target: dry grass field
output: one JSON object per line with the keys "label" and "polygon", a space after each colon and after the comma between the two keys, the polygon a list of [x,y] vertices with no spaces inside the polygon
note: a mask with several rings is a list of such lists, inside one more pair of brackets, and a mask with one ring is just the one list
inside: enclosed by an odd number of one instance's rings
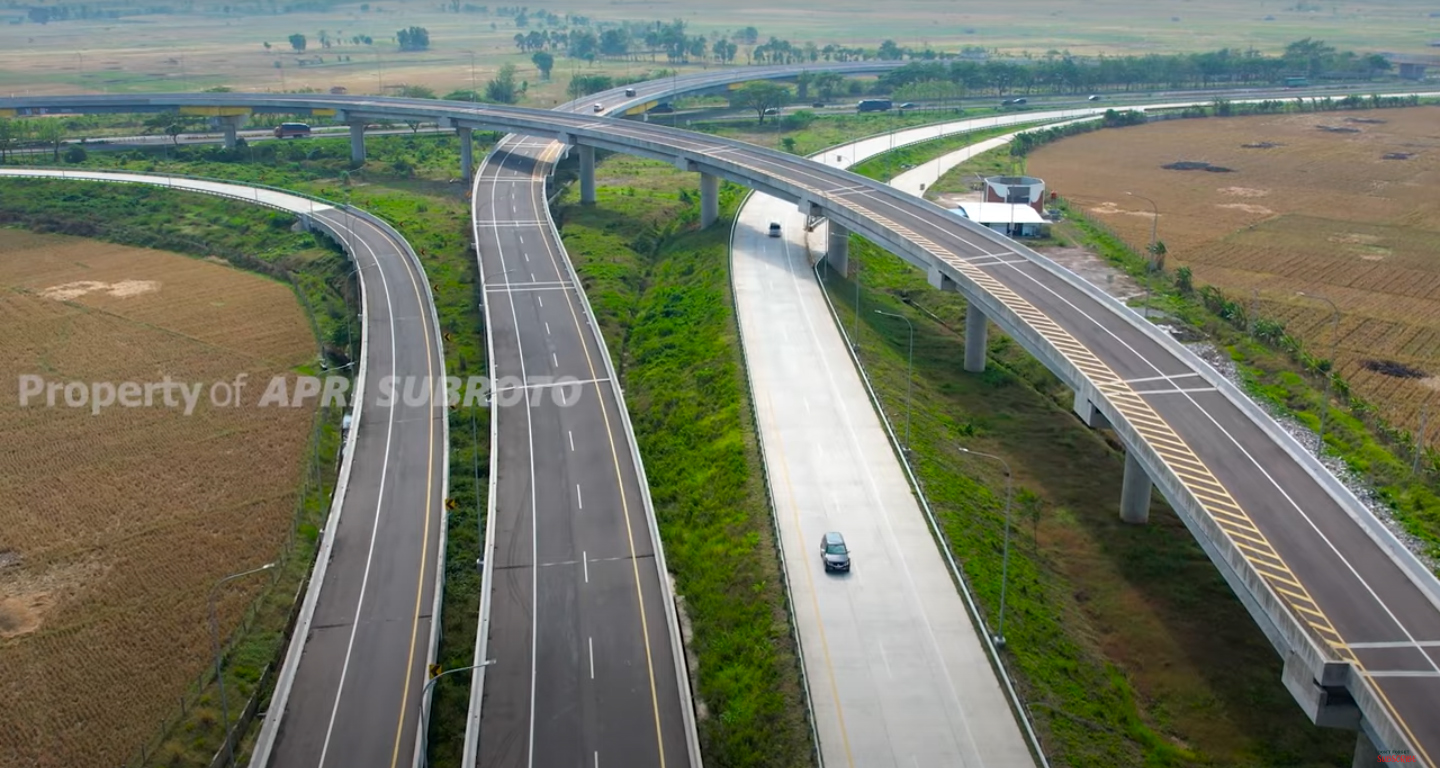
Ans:
{"label": "dry grass field", "polygon": [[[243,370],[262,382],[314,358],[316,347],[307,320],[288,286],[208,261],[92,241],[0,229],[0,396],[0,645],[0,766],[112,766],[121,764],[175,710],[181,693],[210,660],[206,594],[218,578],[274,559],[287,537],[312,417],[311,409],[213,408],[204,393],[191,417],[167,407],[112,408],[95,415],[81,408],[20,407],[17,376],[29,373],[60,381],[231,381]],[[221,602],[222,632],[227,633],[265,581],[261,578],[234,585]]]}
{"label": "dry grass field", "polygon": [[[1213,284],[1240,298],[1259,292],[1262,315],[1279,318],[1317,354],[1328,357],[1332,313],[1324,302],[1294,295],[1300,291],[1329,297],[1342,310],[1337,353],[1340,370],[1358,394],[1377,404],[1390,424],[1414,430],[1421,406],[1440,392],[1440,107],[1175,121],[1082,135],[1044,147],[1031,156],[1027,170],[1116,231],[1133,246],[1143,248],[1150,235],[1152,216],[1149,204],[1127,192],[1154,198],[1160,212],[1157,235],[1168,247],[1167,267],[1191,265],[1197,284]],[[1232,170],[1224,172],[1166,170],[1162,166],[1178,161],[1198,161]]]}
{"label": "dry grass field", "polygon": [[[540,79],[527,54],[518,53],[511,39],[517,31],[512,17],[441,12],[441,2],[402,1],[339,4],[329,13],[227,14],[221,4],[196,5],[197,13],[11,25],[8,21],[24,17],[24,6],[0,11],[0,92],[16,93],[187,90],[223,85],[245,90],[346,87],[358,94],[404,83],[428,85],[441,93],[471,84],[471,53],[480,86],[506,60],[520,66],[519,76],[534,85]],[[848,0],[824,4],[822,11],[809,4],[705,3],[696,0],[578,1],[528,4],[529,9],[586,15],[600,21],[687,21],[690,33],[713,37],[755,25],[763,42],[772,35],[792,42],[874,47],[888,37],[905,46],[957,50],[964,45],[1039,56],[1052,49],[1090,55],[1105,53],[1168,53],[1235,47],[1277,52],[1287,43],[1310,35],[1343,49],[1424,53],[1437,32],[1431,0],[1372,0],[1344,5],[1220,0],[1155,3],[1138,0],[1017,0],[1002,4],[960,4],[939,0],[899,0],[881,5]],[[391,37],[412,24],[430,30],[431,51],[400,54]],[[322,56],[325,62],[300,67],[286,40],[294,32],[311,39],[304,57]],[[344,44],[322,50],[317,41],[321,29],[339,40],[369,34],[374,46]],[[533,91],[531,103],[544,106],[564,89],[552,86]],[[576,63],[557,54],[555,77],[563,85]],[[600,65],[602,71],[639,74],[648,63]],[[736,61],[746,62],[743,47]]]}

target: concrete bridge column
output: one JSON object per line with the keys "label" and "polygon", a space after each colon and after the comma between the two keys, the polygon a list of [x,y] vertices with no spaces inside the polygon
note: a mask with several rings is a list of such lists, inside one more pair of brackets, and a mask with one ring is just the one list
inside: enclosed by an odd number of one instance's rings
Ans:
{"label": "concrete bridge column", "polygon": [[1360,766],[1376,766],[1379,761],[1379,751],[1362,728],[1357,735],[1357,741],[1353,761],[1353,768],[1360,768]]}
{"label": "concrete bridge column", "polygon": [[835,270],[838,274],[843,276],[848,274],[848,255],[850,230],[832,218],[828,220],[828,246],[825,258],[830,269]]}
{"label": "concrete bridge column", "polygon": [[1135,524],[1143,524],[1148,522],[1152,483],[1145,470],[1133,452],[1127,452],[1122,487],[1122,494],[1120,515],[1123,522]]}
{"label": "concrete bridge column", "polygon": [[969,372],[979,373],[985,371],[986,361],[987,339],[987,319],[982,310],[972,302],[967,306],[966,321],[964,369]]}
{"label": "concrete bridge column", "polygon": [[238,136],[238,130],[245,117],[241,115],[229,115],[219,117],[224,136],[224,147],[227,149],[233,149],[237,146]]}
{"label": "concrete bridge column", "polygon": [[594,204],[596,200],[594,146],[580,144],[576,146],[579,152],[581,195],[581,204]]}
{"label": "concrete bridge column", "polygon": [[348,123],[350,131],[351,161],[357,165],[364,163],[366,158],[365,139],[364,133],[365,127],[364,121],[357,121]]}
{"label": "concrete bridge column", "polygon": [[718,195],[719,191],[719,177],[702,172],[700,176],[701,216],[700,223],[702,228],[708,227],[718,219],[719,207]]}
{"label": "concrete bridge column", "polygon": [[460,144],[462,180],[469,182],[472,178],[474,164],[473,161],[472,128],[463,126],[456,129]]}

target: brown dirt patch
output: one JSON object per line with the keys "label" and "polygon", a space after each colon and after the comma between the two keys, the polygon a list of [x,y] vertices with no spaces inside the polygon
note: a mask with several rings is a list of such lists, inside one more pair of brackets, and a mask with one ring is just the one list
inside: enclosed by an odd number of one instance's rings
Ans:
{"label": "brown dirt patch", "polygon": [[[1279,318],[1309,346],[1329,347],[1330,313],[1323,303],[1292,299],[1299,290],[1332,298],[1342,311],[1338,363],[1356,393],[1376,404],[1389,423],[1414,432],[1421,404],[1434,390],[1432,378],[1398,378],[1364,368],[1362,359],[1394,360],[1423,371],[1440,370],[1440,239],[1440,153],[1422,150],[1437,146],[1440,107],[1418,107],[1357,114],[1309,113],[1165,122],[1080,135],[1040,148],[1029,158],[1026,172],[1044,179],[1051,189],[1082,203],[1135,248],[1143,248],[1150,235],[1149,207],[1125,198],[1126,190],[1154,198],[1160,212],[1158,234],[1168,247],[1168,267],[1191,266],[1197,284],[1211,284],[1248,300],[1253,289],[1261,289],[1261,314]],[[1243,169],[1246,184],[1206,184],[1206,174],[1162,170],[1177,157],[1202,158],[1209,164]],[[1354,126],[1351,117],[1364,121],[1362,133],[1334,133],[1318,127]],[[1403,163],[1382,158],[1394,152],[1416,153]],[[1262,153],[1244,147],[1262,143],[1274,145]],[[1440,444],[1440,436],[1429,430],[1433,444]]]}
{"label": "brown dirt patch", "polygon": [[[14,377],[0,396],[0,530],[4,551],[0,566],[0,633],[0,701],[6,702],[0,739],[0,761],[8,765],[121,765],[167,716],[188,684],[207,666],[206,595],[211,584],[228,573],[273,559],[285,543],[312,416],[303,409],[215,409],[204,396],[191,417],[168,407],[112,408],[93,416],[88,409],[20,405]],[[308,323],[291,289],[278,282],[185,256],[79,239],[0,230],[0,370],[58,381],[154,382],[166,375],[183,382],[232,381],[243,371],[255,387],[313,357],[315,345]],[[262,581],[234,585],[219,605],[223,632],[231,631]],[[47,288],[64,288],[65,300],[44,296]]]}

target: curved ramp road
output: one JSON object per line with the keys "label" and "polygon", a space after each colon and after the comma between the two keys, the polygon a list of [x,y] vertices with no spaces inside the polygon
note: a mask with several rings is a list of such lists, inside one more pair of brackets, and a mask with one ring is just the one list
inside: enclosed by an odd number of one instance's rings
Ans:
{"label": "curved ramp road", "polygon": [[1284,683],[1309,714],[1353,726],[1359,721],[1384,749],[1409,749],[1419,764],[1435,766],[1440,745],[1440,583],[1341,484],[1236,388],[1192,353],[1117,301],[1021,245],[873,180],[773,150],[650,124],[523,108],[399,98],[225,93],[212,94],[20,97],[0,99],[0,110],[67,109],[79,112],[157,110],[218,105],[297,112],[334,109],[357,121],[371,115],[448,120],[454,125],[556,137],[566,142],[658,158],[788,199],[876,242],[927,273],[936,284],[964,289],[977,309],[1075,388],[1088,419],[1105,418],[1130,450],[1128,462],[1156,483],[1285,658]]}
{"label": "curved ramp road", "polygon": [[408,245],[395,233],[366,216],[279,191],[204,180],[139,174],[0,169],[0,174],[161,185],[222,196],[284,210],[306,217],[345,244],[359,270],[365,331],[353,407],[355,418],[345,446],[341,472],[310,589],[252,760],[252,765],[363,767],[408,765],[413,761],[420,689],[432,638],[431,616],[437,576],[441,571],[446,424],[443,409],[385,396],[385,377],[443,377],[443,363],[429,289]]}

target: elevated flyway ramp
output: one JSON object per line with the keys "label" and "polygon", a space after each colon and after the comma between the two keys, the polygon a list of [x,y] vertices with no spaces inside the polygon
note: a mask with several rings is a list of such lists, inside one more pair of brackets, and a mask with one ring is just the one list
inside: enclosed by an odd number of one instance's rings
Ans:
{"label": "elevated flyway ramp", "polygon": [[[221,106],[336,110],[341,116],[367,115],[447,121],[451,125],[559,138],[569,143],[658,158],[788,199],[866,237],[927,272],[935,285],[963,290],[976,308],[1077,390],[1077,407],[1088,420],[1103,417],[1124,441],[1137,468],[1159,487],[1284,656],[1286,685],[1311,717],[1328,724],[1363,727],[1383,749],[1408,750],[1421,764],[1434,766],[1440,747],[1440,583],[1322,465],[1209,365],[1117,301],[1028,249],[935,206],[863,177],[773,150],[652,124],[532,109],[426,100],[342,96],[229,94],[50,96],[0,99],[0,109],[63,108],[79,111]],[[1163,380],[1188,382],[1184,386],[1156,387]]]}

